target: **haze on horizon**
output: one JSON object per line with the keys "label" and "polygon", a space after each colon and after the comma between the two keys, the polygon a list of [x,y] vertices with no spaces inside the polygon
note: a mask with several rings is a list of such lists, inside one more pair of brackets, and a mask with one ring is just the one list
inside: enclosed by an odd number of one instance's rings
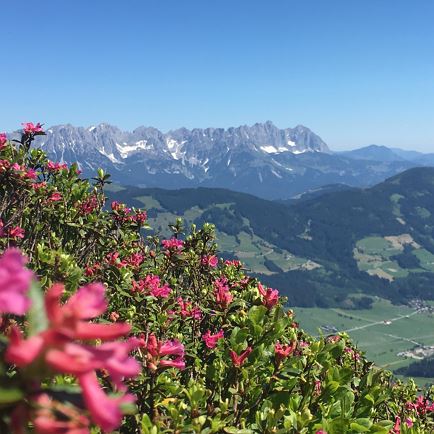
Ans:
{"label": "haze on horizon", "polygon": [[366,0],[362,2],[305,0],[277,0],[270,2],[251,0],[208,2],[197,0],[130,0],[126,2],[107,0],[65,2],[18,0],[1,4],[3,37],[0,43],[3,63],[0,73],[0,131],[16,130],[22,121],[40,121],[48,125],[67,123],[83,126],[107,122],[129,131],[140,125],[154,126],[164,131],[179,128],[231,127],[270,120],[282,129],[302,123],[322,137],[333,151],[374,144],[434,153],[434,3],[430,0]]}

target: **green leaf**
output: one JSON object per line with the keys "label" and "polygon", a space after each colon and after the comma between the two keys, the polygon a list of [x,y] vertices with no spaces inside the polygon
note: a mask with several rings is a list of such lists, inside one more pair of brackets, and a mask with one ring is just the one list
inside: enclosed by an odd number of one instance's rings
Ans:
{"label": "green leaf", "polygon": [[262,306],[254,306],[249,310],[248,315],[249,319],[256,325],[262,323],[265,315],[267,311],[267,307],[260,305]]}
{"label": "green leaf", "polygon": [[22,399],[24,395],[22,391],[18,389],[12,388],[13,389],[0,388],[0,405],[11,404],[18,401]]}
{"label": "green leaf", "polygon": [[28,328],[28,332],[29,336],[33,336],[47,329],[48,327],[48,321],[46,313],[43,294],[40,286],[38,282],[33,281],[28,294],[31,301],[31,306],[28,312],[27,317],[29,325]]}
{"label": "green leaf", "polygon": [[355,431],[358,432],[369,432],[372,425],[372,423],[369,419],[363,418],[359,418],[354,422],[350,424],[350,428]]}

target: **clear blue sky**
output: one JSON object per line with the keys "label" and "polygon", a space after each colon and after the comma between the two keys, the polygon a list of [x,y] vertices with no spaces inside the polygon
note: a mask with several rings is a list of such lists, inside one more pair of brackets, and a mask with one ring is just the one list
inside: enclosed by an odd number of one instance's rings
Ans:
{"label": "clear blue sky", "polygon": [[16,129],[21,121],[40,121],[48,125],[63,123],[86,126],[101,122],[109,122],[125,129],[132,129],[140,125],[154,126],[165,131],[179,127],[234,126],[272,120],[278,127],[291,127],[302,123],[317,132],[334,149],[350,148],[373,143],[434,152],[434,0],[78,0],[0,0],[1,55],[0,82],[0,131]]}

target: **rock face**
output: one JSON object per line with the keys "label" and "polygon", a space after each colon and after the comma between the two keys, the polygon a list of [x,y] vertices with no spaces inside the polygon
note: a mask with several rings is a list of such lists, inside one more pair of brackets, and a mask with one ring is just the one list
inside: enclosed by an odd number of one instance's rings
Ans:
{"label": "rock face", "polygon": [[47,135],[38,137],[35,145],[44,148],[51,158],[59,161],[78,162],[85,174],[93,174],[99,166],[110,172],[114,180],[122,183],[147,187],[175,188],[200,186],[229,188],[234,190],[251,193],[267,198],[287,198],[327,184],[340,183],[356,186],[361,186],[373,184],[415,165],[407,161],[378,162],[357,160],[341,155],[332,154],[325,142],[306,127],[299,125],[294,128],[280,129],[270,121],[250,126],[242,126],[235,128],[179,129],[165,133],[151,127],[140,127],[131,132],[125,132],[112,125],[102,124],[86,128],[69,125],[53,126],[47,130]]}

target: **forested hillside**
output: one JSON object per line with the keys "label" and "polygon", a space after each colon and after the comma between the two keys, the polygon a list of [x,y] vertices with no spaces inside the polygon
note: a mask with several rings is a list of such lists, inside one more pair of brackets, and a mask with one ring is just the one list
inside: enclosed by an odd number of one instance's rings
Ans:
{"label": "forested hillside", "polygon": [[192,189],[170,190],[121,187],[110,193],[113,198],[123,200],[132,205],[144,206],[148,209],[151,225],[158,232],[167,232],[167,226],[178,217],[183,218],[187,225],[193,223],[199,225],[206,221],[216,224],[219,239],[226,256],[241,258],[268,284],[280,287],[293,305],[308,306],[332,306],[357,307],[360,299],[349,294],[359,293],[382,296],[396,302],[404,302],[415,298],[434,299],[434,288],[431,284],[434,274],[434,168],[415,168],[402,173],[368,189],[351,189],[327,193],[308,199],[285,204],[260,199],[253,196],[221,189]]}

